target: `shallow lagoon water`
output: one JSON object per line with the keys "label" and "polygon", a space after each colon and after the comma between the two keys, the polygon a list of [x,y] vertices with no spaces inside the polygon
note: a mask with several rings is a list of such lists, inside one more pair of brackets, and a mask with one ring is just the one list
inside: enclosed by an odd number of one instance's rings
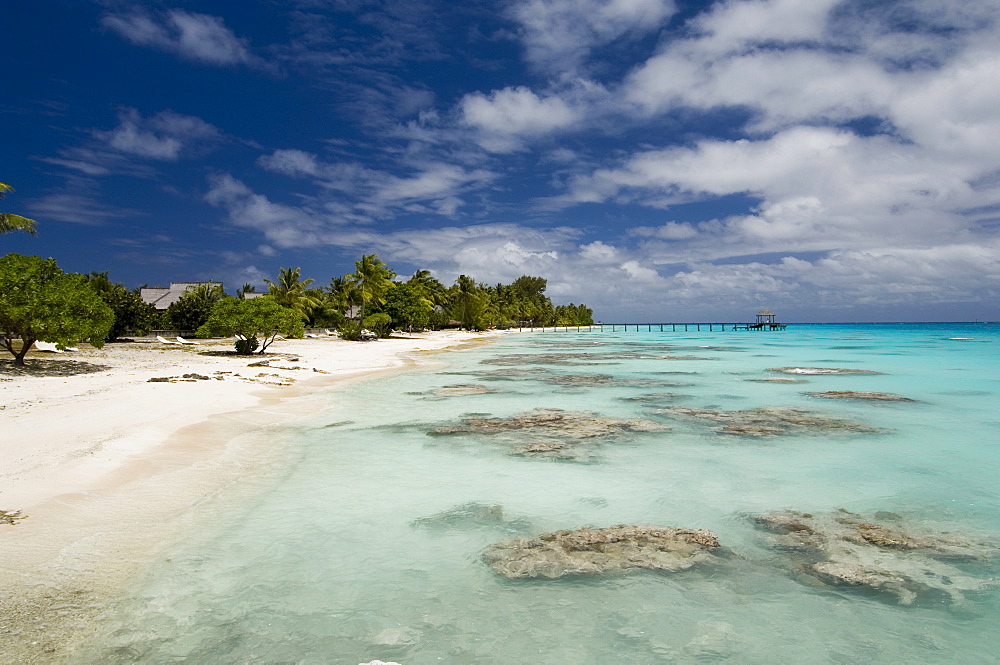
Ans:
{"label": "shallow lagoon water", "polygon": [[[908,324],[904,325],[801,325],[779,333],[536,333],[510,336],[488,346],[442,356],[448,366],[361,383],[330,395],[329,408],[283,436],[298,460],[275,485],[248,505],[206,516],[206,525],[172,548],[112,607],[93,641],[75,656],[78,663],[364,663],[374,659],[410,664],[512,665],[530,663],[926,663],[994,663],[1000,643],[1000,587],[967,594],[961,604],[934,597],[903,606],[894,596],[852,587],[829,586],[788,572],[745,515],[783,509],[822,513],[841,508],[861,513],[892,512],[914,522],[1000,541],[1000,326],[984,324]],[[484,547],[510,536],[625,523],[709,528],[717,532],[726,552],[717,563],[672,574],[649,572],[552,580],[509,580],[497,575],[479,558]],[[473,412],[503,417],[538,407],[593,411],[605,416],[653,418],[672,430],[604,440],[589,463],[512,456],[508,445],[480,435],[430,437],[426,432]],[[760,439],[720,435],[711,425],[655,414],[652,409],[673,404],[722,410],[795,405],[889,429],[886,433],[829,432]],[[758,383],[749,379],[787,376],[766,371],[784,366],[872,369],[880,375],[807,376],[808,383]],[[911,404],[824,400],[804,394],[832,390],[889,392],[917,400]],[[622,385],[583,387],[541,381],[548,375],[606,374]],[[488,394],[438,397],[434,390],[459,383],[487,386]],[[965,566],[977,578],[1000,578],[997,559]],[[678,393],[676,401],[660,405],[627,398],[659,392]],[[551,354],[575,354],[582,364],[537,364]],[[496,373],[516,368],[546,370],[517,378]],[[689,384],[669,387],[632,387],[636,380]],[[523,353],[521,366],[490,361]]]}

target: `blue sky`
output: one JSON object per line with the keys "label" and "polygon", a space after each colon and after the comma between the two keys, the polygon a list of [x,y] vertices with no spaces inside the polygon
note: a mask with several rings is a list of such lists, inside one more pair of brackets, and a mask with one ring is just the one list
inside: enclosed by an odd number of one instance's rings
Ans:
{"label": "blue sky", "polygon": [[1000,6],[997,2],[921,0],[555,0],[465,1],[263,0],[130,2],[73,0],[17,0],[6,5],[1,30],[7,54],[0,92],[2,179],[17,188],[0,206],[38,220],[40,235],[0,235],[0,250],[53,256],[66,271],[104,270],[127,285],[222,279],[230,290],[295,265],[320,284],[349,271],[362,253],[375,253],[403,275],[423,267],[449,285],[462,272],[493,284],[527,274],[546,277],[556,302],[586,302],[605,321],[745,320],[766,305],[788,321],[1000,319]]}

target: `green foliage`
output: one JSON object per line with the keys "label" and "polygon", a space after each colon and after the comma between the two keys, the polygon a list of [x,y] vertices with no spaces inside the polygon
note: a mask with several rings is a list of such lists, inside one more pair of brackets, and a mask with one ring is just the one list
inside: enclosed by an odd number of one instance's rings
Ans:
{"label": "green foliage", "polygon": [[307,289],[314,279],[301,280],[300,267],[293,268],[280,268],[277,281],[264,280],[268,285],[270,294],[278,304],[295,311],[303,321],[309,320],[311,311],[320,305],[321,292],[315,289]]}
{"label": "green foliage", "polygon": [[396,273],[387,266],[374,254],[372,255],[363,255],[361,259],[355,263],[356,272],[345,277],[354,284],[361,302],[360,319],[364,319],[366,306],[370,301],[380,305],[385,303],[384,296],[392,284],[391,280]]}
{"label": "green foliage", "polygon": [[185,293],[175,302],[168,307],[164,316],[165,321],[170,327],[180,330],[198,330],[208,319],[215,304],[228,298],[220,286],[215,286],[207,284],[200,284]]}
{"label": "green foliage", "polygon": [[85,277],[89,285],[112,310],[114,314],[114,321],[106,339],[111,340],[118,339],[129,333],[143,335],[149,332],[157,324],[157,313],[153,306],[144,302],[138,293],[128,290],[120,283],[112,283],[108,277],[108,271],[102,272],[92,272]]}
{"label": "green foliage", "polygon": [[448,310],[453,319],[459,322],[464,329],[473,330],[482,330],[488,325],[486,317],[490,302],[489,294],[466,275],[460,275],[457,281],[449,290],[450,305]]}
{"label": "green foliage", "polygon": [[429,301],[432,305],[436,306],[445,304],[447,297],[447,290],[442,283],[432,276],[430,272],[426,270],[417,270],[414,274],[405,284],[415,290],[420,296]]}
{"label": "green foliage", "polygon": [[[43,340],[65,347],[87,340],[99,349],[114,320],[114,313],[88,285],[83,275],[63,273],[54,260],[12,253],[0,258],[0,331],[3,335],[2,345],[14,356],[15,363],[22,365],[24,357],[36,340]],[[21,337],[21,347],[15,350],[14,337]]]}
{"label": "green foliage", "polygon": [[[37,235],[36,222],[33,220],[22,216],[10,213],[0,213],[0,234],[8,233],[14,231],[23,231],[31,235]],[[0,182],[0,200],[4,197],[7,192],[14,191],[13,187],[6,183]]]}
{"label": "green foliage", "polygon": [[382,312],[378,312],[365,317],[363,321],[363,327],[373,332],[381,338],[388,337],[391,331],[391,326],[392,320],[389,314]]}
{"label": "green foliage", "polygon": [[423,329],[428,327],[434,308],[434,303],[425,296],[426,291],[411,280],[405,283],[399,283],[393,282],[385,297],[384,312],[390,317],[392,327],[400,329],[409,329],[411,326],[416,329]]}
{"label": "green foliage", "polygon": [[338,328],[338,334],[341,339],[348,341],[361,341],[361,332],[363,327],[361,322],[345,319],[343,323]]}
{"label": "green foliage", "polygon": [[260,343],[256,336],[248,338],[238,338],[235,343],[235,348],[238,354],[243,355],[252,355],[260,345]]}
{"label": "green foliage", "polygon": [[271,296],[250,299],[228,298],[215,304],[207,320],[198,330],[199,336],[226,336],[235,335],[243,339],[238,339],[235,346],[238,353],[249,355],[260,346],[259,353],[263,354],[268,346],[273,342],[278,334],[301,337],[304,331],[303,322],[296,312],[277,303]]}
{"label": "green foliage", "polygon": [[555,318],[554,325],[563,326],[585,326],[593,324],[593,310],[583,305],[576,305],[572,304],[564,306],[557,306],[555,309]]}

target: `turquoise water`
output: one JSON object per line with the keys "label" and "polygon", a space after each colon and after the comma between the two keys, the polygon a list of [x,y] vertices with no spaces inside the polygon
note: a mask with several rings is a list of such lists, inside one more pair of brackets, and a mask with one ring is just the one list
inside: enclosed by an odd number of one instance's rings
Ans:
{"label": "turquoise water", "polygon": [[[79,663],[365,663],[374,659],[417,665],[732,663],[888,663],[957,664],[996,663],[1000,646],[1000,588],[989,587],[953,598],[931,595],[906,606],[891,594],[820,583],[791,569],[746,515],[783,509],[823,514],[841,508],[860,513],[892,512],[915,524],[1000,542],[1000,326],[993,324],[901,324],[893,325],[798,325],[780,333],[537,333],[508,336],[488,346],[443,356],[448,366],[367,382],[330,395],[327,409],[287,435],[298,461],[272,489],[241,509],[211,517],[211,528],[176,545],[110,611],[93,643],[79,654]],[[651,572],[548,580],[509,580],[494,573],[479,557],[484,547],[511,536],[622,523],[695,527],[716,530],[726,553],[716,563],[673,574]],[[480,435],[428,436],[427,432],[473,412],[503,417],[540,407],[593,411],[605,416],[648,418],[671,427],[670,431],[603,440],[583,462],[510,455],[510,442]],[[767,406],[803,407],[885,429],[883,433],[836,431],[756,438],[719,434],[716,426],[655,412],[670,405],[729,411]],[[766,370],[784,366],[853,368],[883,372],[877,375],[807,376],[808,383],[780,384],[747,380],[780,376]],[[823,400],[803,394],[833,390],[884,391],[917,400],[905,403]],[[619,384],[573,388],[538,377],[606,374]],[[997,558],[953,564],[979,580],[1000,578]],[[459,383],[486,386],[489,394],[438,396],[434,390]],[[662,392],[675,393],[658,404],[627,399]],[[504,518],[478,513],[471,505],[502,506]],[[537,370],[520,377],[497,377],[495,371]]]}

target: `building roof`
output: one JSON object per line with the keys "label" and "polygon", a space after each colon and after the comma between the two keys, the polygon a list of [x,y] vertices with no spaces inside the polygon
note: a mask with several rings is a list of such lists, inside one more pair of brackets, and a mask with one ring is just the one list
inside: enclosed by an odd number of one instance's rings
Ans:
{"label": "building roof", "polygon": [[765,308],[758,312],[757,316],[775,316],[775,313],[769,309]]}
{"label": "building roof", "polygon": [[219,282],[171,282],[169,288],[157,287],[140,288],[140,296],[145,303],[153,305],[156,310],[166,310],[170,305],[178,300],[186,292],[203,284],[223,288],[223,283]]}

